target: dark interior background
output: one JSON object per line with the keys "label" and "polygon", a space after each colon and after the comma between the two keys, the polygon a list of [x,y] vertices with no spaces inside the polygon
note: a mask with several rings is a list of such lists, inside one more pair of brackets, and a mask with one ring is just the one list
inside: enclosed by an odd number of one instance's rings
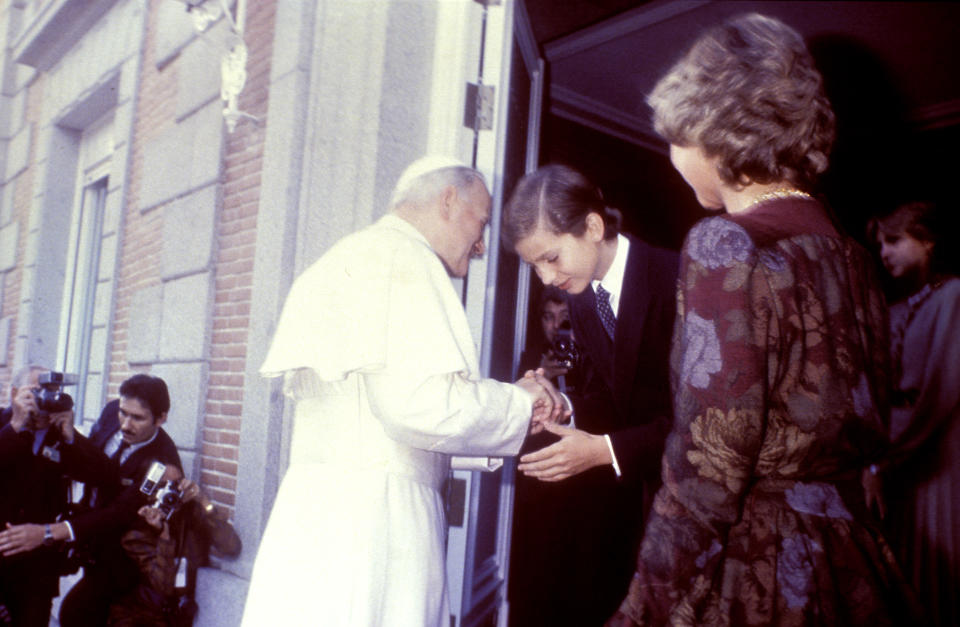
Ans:
{"label": "dark interior background", "polygon": [[[643,96],[703,29],[733,14],[756,10],[782,19],[804,35],[822,73],[838,119],[837,141],[820,191],[850,235],[865,243],[866,220],[908,200],[931,199],[939,203],[944,235],[951,233],[957,208],[952,189],[958,174],[957,148],[960,130],[960,2],[689,2],[680,10],[661,1],[611,0],[524,0],[530,23],[547,64],[547,82],[541,138],[541,163],[564,162],[579,168],[600,186],[609,202],[624,212],[625,229],[656,245],[678,250],[689,227],[707,213],[699,207],[691,191],[669,163],[666,144],[652,133]],[[622,113],[638,123],[628,132],[608,132],[604,117],[569,111],[560,96],[572,90],[602,104],[606,112]],[[530,335],[539,333],[536,305],[541,287],[537,279],[532,280]],[[612,29],[624,33],[608,40],[594,36]],[[601,42],[571,53],[582,40]],[[665,18],[646,18],[666,10],[678,14]],[[958,270],[956,252],[949,259],[951,269]]]}

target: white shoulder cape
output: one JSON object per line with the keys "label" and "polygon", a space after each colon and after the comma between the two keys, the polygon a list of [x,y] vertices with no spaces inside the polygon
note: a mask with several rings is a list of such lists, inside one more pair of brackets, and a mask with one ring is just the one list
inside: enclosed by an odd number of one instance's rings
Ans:
{"label": "white shoulder cape", "polygon": [[462,307],[443,265],[420,232],[398,216],[387,215],[374,224],[341,240],[296,279],[287,298],[267,357],[260,370],[264,376],[276,376],[299,369],[310,369],[323,381],[340,381],[353,372],[420,372],[424,377],[460,371],[471,378],[479,377],[476,351]]}

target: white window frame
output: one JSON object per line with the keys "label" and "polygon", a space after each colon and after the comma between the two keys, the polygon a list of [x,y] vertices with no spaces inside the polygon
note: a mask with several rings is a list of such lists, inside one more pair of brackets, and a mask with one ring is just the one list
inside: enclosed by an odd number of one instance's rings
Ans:
{"label": "white window frame", "polygon": [[99,394],[90,405],[87,400],[95,301],[100,274],[100,255],[113,146],[113,111],[85,128],[81,135],[79,150],[77,185],[70,214],[70,236],[64,272],[64,281],[58,337],[56,369],[77,376],[77,385],[69,391],[74,396],[76,420],[79,424],[86,418],[92,420],[96,415],[87,416],[88,405],[98,408],[100,403]]}

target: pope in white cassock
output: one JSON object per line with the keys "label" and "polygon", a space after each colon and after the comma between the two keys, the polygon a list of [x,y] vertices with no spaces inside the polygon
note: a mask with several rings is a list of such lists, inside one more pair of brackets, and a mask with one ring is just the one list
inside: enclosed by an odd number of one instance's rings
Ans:
{"label": "pope in white cassock", "polygon": [[483,234],[492,202],[480,174],[447,157],[428,157],[411,164],[395,187],[389,213],[372,225],[341,240],[296,279],[287,298],[268,356],[260,371],[267,376],[284,376],[284,393],[296,401],[289,470],[284,476],[256,559],[242,623],[246,626],[287,625],[429,627],[449,624],[444,558],[445,518],[440,489],[448,473],[451,456],[511,456],[517,454],[532,423],[559,418],[559,398],[539,374],[510,384],[480,377],[476,350],[460,301],[448,275],[465,276],[471,257],[484,253]]}

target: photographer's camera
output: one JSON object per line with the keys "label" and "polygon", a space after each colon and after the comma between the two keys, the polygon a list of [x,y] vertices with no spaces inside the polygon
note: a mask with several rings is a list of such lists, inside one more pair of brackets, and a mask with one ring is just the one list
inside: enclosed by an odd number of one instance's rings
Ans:
{"label": "photographer's camera", "polygon": [[573,337],[571,326],[569,320],[564,320],[557,329],[552,346],[552,347],[558,366],[566,369],[573,369],[576,365],[580,363],[582,353],[580,348]]}
{"label": "photographer's camera", "polygon": [[62,390],[63,386],[76,384],[76,377],[59,372],[49,371],[38,376],[38,389],[32,390],[39,411],[49,414],[72,410],[74,402],[71,396]]}
{"label": "photographer's camera", "polygon": [[157,509],[162,513],[165,520],[169,520],[172,515],[179,509],[183,502],[183,494],[177,487],[175,482],[162,479],[167,466],[161,462],[154,460],[140,487],[140,491],[151,498],[151,507]]}

